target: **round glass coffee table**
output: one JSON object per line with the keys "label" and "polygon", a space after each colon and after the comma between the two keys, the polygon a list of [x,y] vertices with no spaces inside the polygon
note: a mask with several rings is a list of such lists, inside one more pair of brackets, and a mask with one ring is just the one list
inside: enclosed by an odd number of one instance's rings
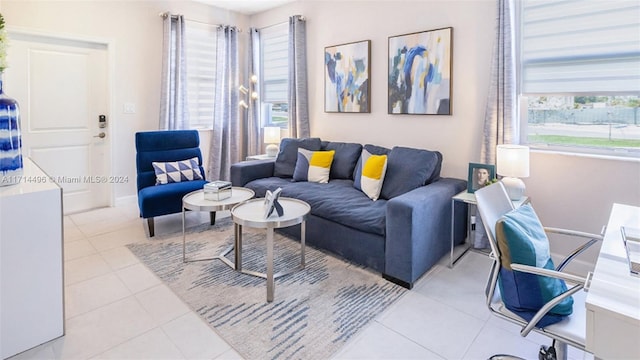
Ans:
{"label": "round glass coffee table", "polygon": [[[280,197],[279,201],[284,210],[282,216],[278,216],[275,212],[269,217],[265,219],[265,202],[264,198],[252,199],[239,204],[232,208],[231,212],[231,216],[235,224],[235,264],[231,264],[227,258],[222,259],[229,265],[234,267],[238,271],[250,275],[265,278],[267,283],[267,301],[272,302],[274,298],[274,279],[305,268],[305,244],[306,222],[311,209],[309,205],[305,202],[297,199]],[[282,228],[296,225],[301,224],[300,244],[301,242],[301,260],[299,266],[274,274],[274,229]],[[242,226],[267,230],[267,242],[266,247],[267,255],[266,259],[267,273],[261,273],[249,270],[242,269]]]}
{"label": "round glass coffee table", "polygon": [[186,255],[186,236],[185,213],[189,210],[194,211],[211,212],[211,224],[215,224],[215,212],[219,211],[230,210],[236,205],[244,201],[251,199],[255,194],[253,190],[241,187],[232,187],[231,197],[221,200],[209,200],[204,198],[204,190],[199,190],[191,192],[185,195],[182,200],[182,221],[183,243],[183,262],[187,262],[209,260],[216,259],[225,255],[234,248],[227,249],[222,255],[210,258],[191,259],[187,260]]}

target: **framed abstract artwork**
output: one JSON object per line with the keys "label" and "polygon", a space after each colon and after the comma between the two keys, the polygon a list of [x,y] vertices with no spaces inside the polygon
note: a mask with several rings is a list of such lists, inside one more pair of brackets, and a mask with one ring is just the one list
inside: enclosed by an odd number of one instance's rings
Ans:
{"label": "framed abstract artwork", "polygon": [[439,29],[389,37],[388,42],[388,114],[396,114],[451,115],[452,55],[452,47],[453,27]]}
{"label": "framed abstract artwork", "polygon": [[358,113],[370,113],[370,72],[371,40],[363,41],[325,47],[325,62],[325,94],[324,98],[325,112]]}

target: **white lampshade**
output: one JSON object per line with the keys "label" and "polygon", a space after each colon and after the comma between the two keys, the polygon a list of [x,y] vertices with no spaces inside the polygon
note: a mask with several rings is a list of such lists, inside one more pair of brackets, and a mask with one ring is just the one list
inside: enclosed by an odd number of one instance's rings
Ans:
{"label": "white lampshade", "polygon": [[529,177],[529,149],[527,146],[517,145],[505,144],[497,146],[497,174],[502,176],[513,177]]}
{"label": "white lampshade", "polygon": [[280,135],[281,129],[278,127],[263,127],[264,135],[264,143],[269,145],[266,148],[266,152],[268,156],[275,157],[279,149],[278,145],[275,145],[280,143]]}
{"label": "white lampshade", "polygon": [[519,177],[529,177],[529,147],[520,145],[505,144],[497,146],[497,174],[503,176],[502,181],[511,200],[519,200],[524,196],[525,188],[524,182]]}
{"label": "white lampshade", "polygon": [[280,133],[281,129],[278,127],[264,127],[264,143],[269,144],[276,144],[280,142]]}

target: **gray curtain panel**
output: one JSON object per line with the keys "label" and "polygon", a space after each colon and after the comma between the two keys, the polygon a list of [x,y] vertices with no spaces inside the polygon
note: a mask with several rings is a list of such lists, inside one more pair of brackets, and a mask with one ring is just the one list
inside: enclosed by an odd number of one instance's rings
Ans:
{"label": "gray curtain panel", "polygon": [[498,7],[496,23],[496,34],[493,53],[491,72],[491,81],[485,114],[484,129],[484,137],[481,150],[481,162],[488,164],[496,164],[496,145],[501,144],[519,143],[519,126],[517,118],[517,108],[515,50],[515,6],[513,0],[497,0]]}
{"label": "gray curtain panel", "polygon": [[260,80],[260,33],[258,29],[250,28],[249,33],[249,51],[250,55],[249,68],[249,94],[250,106],[248,110],[248,116],[246,130],[246,155],[256,155],[262,153],[262,140],[260,135],[261,121],[261,116],[260,99],[252,99],[250,95],[254,92],[260,95],[260,82],[251,82],[251,76],[255,76]]}
{"label": "gray curtain panel", "polygon": [[310,136],[309,122],[308,101],[307,65],[306,48],[306,21],[301,15],[297,15],[289,17],[289,100],[289,136],[295,138],[306,138]]}
{"label": "gray curtain panel", "polygon": [[230,165],[241,160],[242,139],[240,117],[239,100],[239,89],[238,36],[238,31],[235,27],[227,26],[220,26],[217,31],[217,58],[215,104],[209,163],[207,169],[209,180],[230,180]]}
{"label": "gray curtain panel", "polygon": [[187,96],[185,46],[185,27],[183,15],[171,15],[166,12],[163,16],[163,60],[162,67],[160,117],[159,122],[159,129],[166,130],[187,129],[189,125],[188,103]]}
{"label": "gray curtain panel", "polygon": [[[515,20],[515,5],[513,0],[497,0],[497,6],[496,33],[493,51],[491,73],[491,82],[486,105],[484,125],[484,134],[481,150],[481,161],[486,164],[496,164],[496,145],[501,144],[519,143],[519,126],[517,116],[516,72],[515,31],[516,27]],[[488,238],[485,232],[481,217],[477,215],[473,244],[475,248],[489,248]]]}

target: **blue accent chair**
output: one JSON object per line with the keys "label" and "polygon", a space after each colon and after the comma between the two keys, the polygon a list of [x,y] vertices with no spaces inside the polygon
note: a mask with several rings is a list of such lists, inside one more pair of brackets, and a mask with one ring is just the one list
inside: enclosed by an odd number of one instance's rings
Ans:
{"label": "blue accent chair", "polygon": [[[199,133],[195,130],[173,130],[169,131],[155,131],[139,132],[135,134],[138,202],[141,218],[147,219],[150,237],[154,237],[154,217],[182,212],[182,197],[191,191],[202,189],[207,180],[198,180],[156,185],[156,175],[151,162],[166,162],[186,160],[197,156],[203,178],[205,174],[202,164],[202,155],[199,146]],[[211,224],[215,224],[215,212],[211,212],[210,216]]]}

